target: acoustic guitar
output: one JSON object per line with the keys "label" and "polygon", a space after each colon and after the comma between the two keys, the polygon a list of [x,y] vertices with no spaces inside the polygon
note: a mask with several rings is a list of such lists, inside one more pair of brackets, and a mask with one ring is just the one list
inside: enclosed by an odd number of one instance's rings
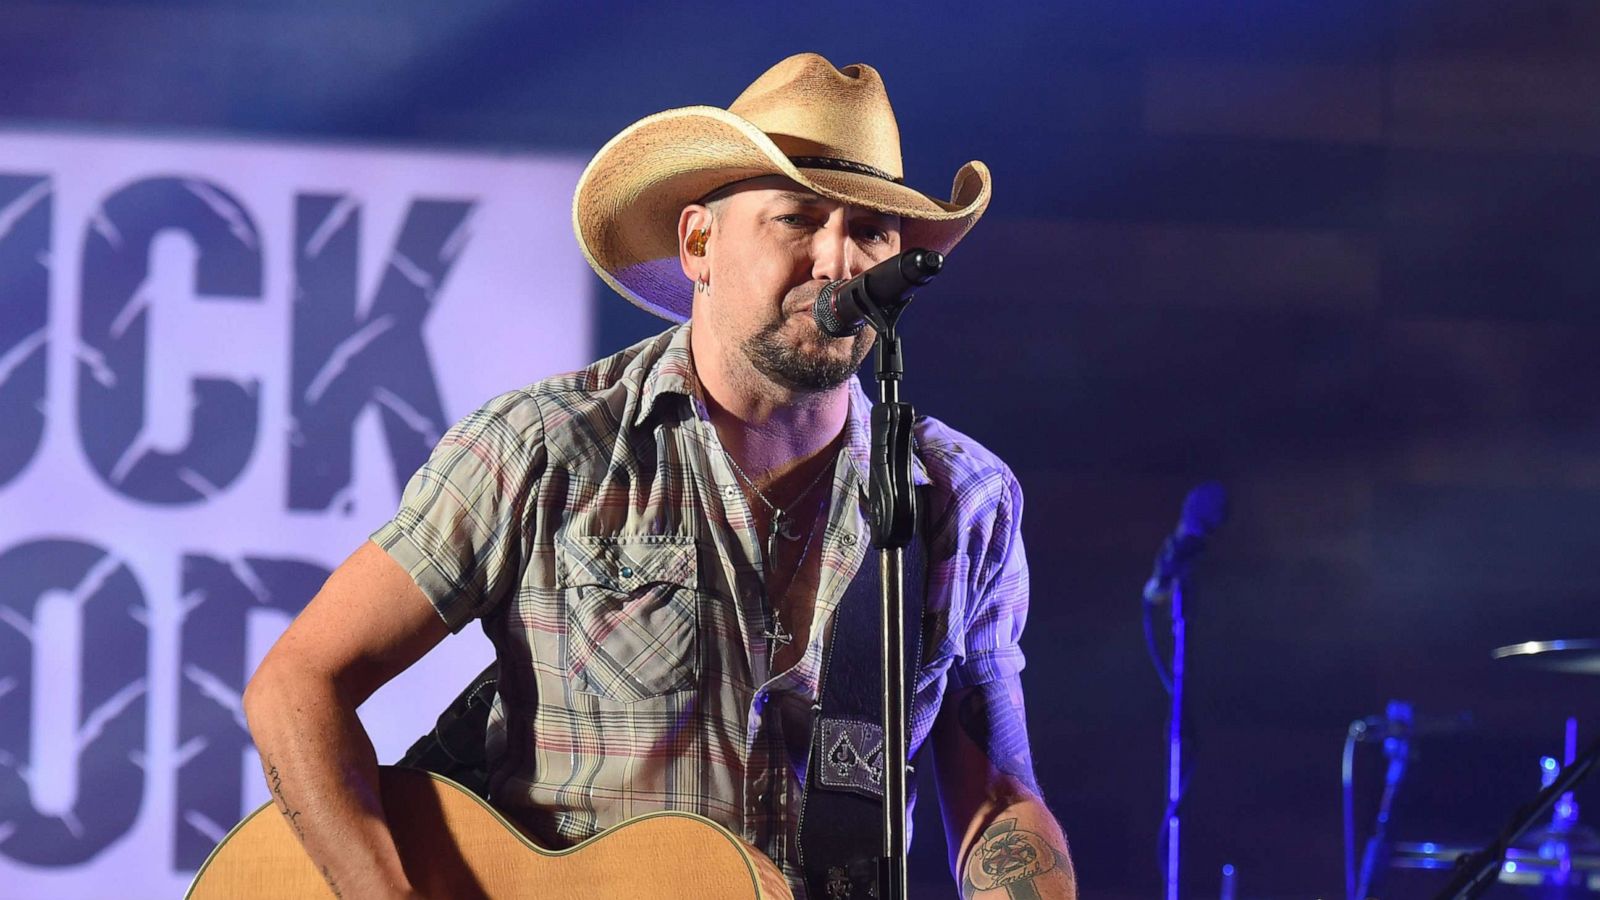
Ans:
{"label": "acoustic guitar", "polygon": [[[441,899],[536,897],[540,900],[636,900],[794,900],[776,864],[722,826],[697,815],[664,812],[635,817],[569,849],[554,852],[538,847],[489,805],[456,783],[427,771],[381,766],[380,789],[385,813],[410,881],[427,896]],[[200,868],[186,895],[191,900],[330,897],[331,891],[283,818],[269,802],[251,813],[225,837]]]}

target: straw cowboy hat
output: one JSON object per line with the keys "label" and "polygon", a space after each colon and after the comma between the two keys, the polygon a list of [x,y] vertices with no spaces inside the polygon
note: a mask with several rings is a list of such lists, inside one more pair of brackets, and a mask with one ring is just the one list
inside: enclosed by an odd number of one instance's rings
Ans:
{"label": "straw cowboy hat", "polygon": [[898,126],[878,72],[863,63],[836,69],[820,55],[805,53],[786,58],[759,77],[726,110],[705,105],[671,109],[642,119],[623,130],[597,153],[579,179],[573,205],[574,230],[587,261],[610,286],[641,308],[677,322],[688,319],[694,290],[678,264],[677,225],[682,208],[733,182],[766,175],[783,175],[826,198],[902,217],[902,246],[949,251],[983,214],[991,195],[990,172],[982,162],[970,162],[956,173],[950,201],[936,200],[903,185]]}

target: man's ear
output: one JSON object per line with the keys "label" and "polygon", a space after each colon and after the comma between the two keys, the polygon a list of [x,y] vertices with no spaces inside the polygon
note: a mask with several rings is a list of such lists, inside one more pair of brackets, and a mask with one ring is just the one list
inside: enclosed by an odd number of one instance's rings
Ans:
{"label": "man's ear", "polygon": [[677,228],[677,241],[679,252],[680,267],[687,278],[692,282],[698,282],[706,275],[707,263],[704,252],[698,253],[693,252],[691,243],[696,237],[696,232],[701,232],[697,239],[703,243],[712,226],[712,212],[707,206],[697,203],[685,206],[681,212]]}

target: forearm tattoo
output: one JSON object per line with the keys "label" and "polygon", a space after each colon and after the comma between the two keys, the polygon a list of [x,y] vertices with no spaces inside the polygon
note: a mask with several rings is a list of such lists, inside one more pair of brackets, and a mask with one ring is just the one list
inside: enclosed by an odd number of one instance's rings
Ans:
{"label": "forearm tattoo", "polygon": [[342,900],[343,896],[341,891],[332,876],[327,866],[323,864],[320,868],[320,872],[333,895],[336,900]]}
{"label": "forearm tattoo", "polygon": [[1070,872],[1070,865],[1064,853],[1036,833],[1018,829],[1015,817],[995,823],[987,830],[969,855],[962,879],[960,893],[963,900],[973,900],[980,897],[1013,900],[1041,900],[1040,888],[1047,882],[1059,882],[1061,876],[1040,881],[1041,876],[1059,869],[1065,874]]}
{"label": "forearm tattoo", "polygon": [[304,832],[299,820],[301,813],[290,806],[283,791],[283,779],[274,762],[269,758],[266,763],[269,786],[276,805],[300,841],[304,843]]}
{"label": "forearm tattoo", "polygon": [[1035,779],[1026,728],[1024,707],[1019,685],[1013,680],[986,683],[972,688],[961,701],[957,710],[958,720],[963,730],[980,747],[999,770],[1014,777],[1036,795],[1042,795]]}
{"label": "forearm tattoo", "polygon": [[[283,789],[283,777],[274,762],[269,758],[265,761],[268,783],[276,805],[302,844],[306,841],[304,832],[299,820],[302,812],[291,807],[288,802]],[[327,866],[320,865],[320,872],[335,898],[342,900],[342,893]]]}

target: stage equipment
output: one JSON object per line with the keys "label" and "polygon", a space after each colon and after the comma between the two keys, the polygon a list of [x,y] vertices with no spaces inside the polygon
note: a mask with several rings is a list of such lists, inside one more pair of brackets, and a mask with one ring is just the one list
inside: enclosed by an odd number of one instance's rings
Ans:
{"label": "stage equipment", "polygon": [[[1153,572],[1143,589],[1143,620],[1146,642],[1155,668],[1171,698],[1168,728],[1167,805],[1163,815],[1162,832],[1165,844],[1163,863],[1166,900],[1177,900],[1179,893],[1179,844],[1182,797],[1188,781],[1183,770],[1183,695],[1185,664],[1185,618],[1182,595],[1194,560],[1205,547],[1209,534],[1227,519],[1227,500],[1222,484],[1212,481],[1195,486],[1186,497],[1176,531],[1165,540],[1157,556]],[[1162,656],[1154,636],[1153,608],[1165,604],[1170,610],[1172,648],[1169,662]]]}
{"label": "stage equipment", "polygon": [[1500,647],[1490,652],[1493,658],[1518,666],[1574,674],[1600,675],[1600,639],[1570,639],[1566,640],[1530,641]]}
{"label": "stage equipment", "polygon": [[832,282],[824,286],[813,307],[814,318],[822,332],[833,337],[844,337],[856,335],[873,317],[871,310],[877,309],[895,319],[912,298],[911,292],[931,281],[942,270],[943,256],[934,250],[912,249],[879,263],[852,279]]}
{"label": "stage equipment", "polygon": [[[1600,763],[1600,740],[1593,741],[1581,754],[1577,752],[1576,719],[1566,721],[1564,767],[1550,757],[1541,758],[1542,791],[1516,811],[1494,840],[1483,849],[1461,855],[1456,864],[1456,875],[1435,900],[1479,897],[1498,879],[1523,867],[1513,846],[1545,811],[1554,809],[1550,824],[1530,836],[1535,857],[1553,863],[1553,873],[1540,881],[1561,888],[1595,883],[1597,878],[1582,873],[1573,849],[1594,849],[1595,833],[1580,824],[1572,790]],[[1563,673],[1600,674],[1600,640],[1556,640],[1508,645],[1491,651],[1492,658]]]}
{"label": "stage equipment", "polygon": [[[1390,700],[1383,717],[1370,717],[1353,721],[1349,727],[1343,755],[1342,775],[1346,895],[1349,900],[1359,900],[1376,895],[1392,851],[1388,833],[1393,806],[1410,760],[1415,717],[1412,705],[1406,701]],[[1370,739],[1375,731],[1381,738],[1387,762],[1383,789],[1372,832],[1365,845],[1358,875],[1355,860],[1354,791],[1354,751],[1359,742]]]}
{"label": "stage equipment", "polygon": [[814,306],[815,319],[824,332],[838,337],[858,333],[863,323],[870,323],[878,334],[875,371],[881,395],[871,414],[870,501],[874,542],[880,551],[880,593],[882,598],[883,748],[884,848],[879,870],[880,900],[907,900],[906,807],[908,773],[904,657],[904,549],[914,538],[916,515],[912,470],[914,409],[899,399],[899,387],[904,375],[904,358],[896,323],[911,299],[910,289],[930,282],[943,266],[942,254],[917,247],[879,264],[850,280],[825,285]]}
{"label": "stage equipment", "polygon": [[[1536,848],[1512,847],[1507,850],[1497,878],[1493,882],[1517,888],[1544,887],[1562,871],[1562,861],[1552,858],[1542,857]],[[1397,842],[1390,865],[1399,870],[1429,870],[1441,873],[1456,868],[1459,860],[1477,851],[1475,847],[1431,842]],[[1600,891],[1600,854],[1572,855],[1566,862],[1570,889],[1577,897]]]}
{"label": "stage equipment", "polygon": [[[1566,674],[1600,675],[1600,639],[1559,639],[1546,641],[1529,641],[1497,648],[1490,653],[1492,657],[1517,668],[1536,669]],[[1571,857],[1575,851],[1600,856],[1600,833],[1579,821],[1579,809],[1574,795],[1569,791],[1555,803],[1550,824],[1528,835],[1520,842],[1524,846],[1536,846],[1546,858],[1559,859]],[[1577,719],[1569,717],[1565,726],[1563,756],[1559,761],[1552,757],[1541,757],[1541,787],[1547,787],[1563,766],[1570,767],[1575,763],[1578,744]]]}
{"label": "stage equipment", "polygon": [[1457,860],[1456,875],[1447,887],[1436,896],[1436,900],[1459,900],[1480,897],[1503,873],[1507,861],[1515,862],[1515,858],[1508,856],[1514,842],[1542,815],[1573,789],[1600,761],[1600,740],[1596,740],[1548,782],[1543,790],[1513,815],[1494,841],[1481,850],[1463,855]]}
{"label": "stage equipment", "polygon": [[[1370,716],[1350,722],[1344,742],[1341,771],[1345,889],[1347,898],[1361,899],[1381,894],[1379,886],[1399,847],[1388,839],[1394,803],[1412,757],[1412,741],[1417,738],[1461,732],[1473,726],[1473,717],[1468,711],[1447,716],[1415,714],[1410,703],[1391,699],[1384,715]],[[1355,819],[1355,756],[1360,743],[1377,743],[1382,745],[1387,762],[1383,790],[1372,830],[1361,856],[1361,866],[1357,866],[1357,843]]]}

